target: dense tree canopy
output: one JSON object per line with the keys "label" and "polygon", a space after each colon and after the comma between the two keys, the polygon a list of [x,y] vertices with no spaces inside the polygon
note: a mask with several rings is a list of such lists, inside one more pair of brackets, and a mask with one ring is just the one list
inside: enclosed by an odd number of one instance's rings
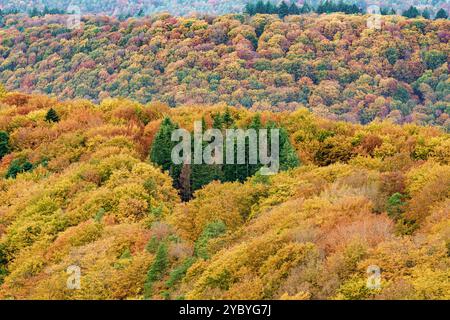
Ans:
{"label": "dense tree canopy", "polygon": [[6,155],[8,154],[10,150],[9,141],[9,136],[7,132],[1,131],[0,132],[0,160]]}
{"label": "dense tree canopy", "polygon": [[[63,12],[67,12],[71,5],[76,5],[82,13],[88,13],[112,15],[122,18],[133,16],[138,16],[149,15],[164,12],[169,12],[175,15],[191,15],[197,13],[206,13],[214,15],[240,12],[249,5],[254,5],[258,4],[258,9],[265,8],[265,11],[257,11],[260,13],[274,13],[270,10],[280,4],[282,0],[203,0],[144,0],[79,0],[75,1],[69,0],[44,0],[34,1],[12,0],[0,0],[0,7],[7,12],[15,11],[24,12],[35,16]],[[311,9],[324,8],[326,12],[336,12],[336,8],[343,13],[345,8],[360,7],[364,8],[378,2],[363,0],[283,0],[289,5],[301,6],[305,4]],[[402,11],[407,9],[411,6],[417,6],[424,7],[435,12],[442,8],[448,8],[446,0],[385,0],[380,3],[387,7]],[[294,11],[289,14],[296,14]]]}
{"label": "dense tree canopy", "polygon": [[[0,161],[0,298],[9,299],[39,298],[46,299],[342,299],[449,299],[448,275],[450,246],[448,242],[450,173],[450,136],[437,128],[395,124],[389,121],[361,125],[323,119],[302,108],[294,112],[256,112],[222,105],[194,105],[172,109],[161,103],[140,104],[126,99],[106,99],[97,105],[86,100],[60,101],[53,98],[11,92],[0,99],[0,132],[8,133],[8,152]],[[274,176],[255,175],[242,181],[228,182],[215,181],[196,191],[192,199],[182,203],[170,175],[149,162],[148,155],[156,161],[165,154],[153,152],[155,144],[165,142],[167,127],[192,130],[193,122],[201,118],[207,127],[235,126],[240,128],[274,126],[284,129],[281,140],[289,142],[283,156],[293,166]],[[382,269],[381,289],[366,288],[367,268],[374,265]],[[81,290],[68,290],[66,269],[71,266],[81,267]],[[45,117],[51,108],[60,116],[60,122],[48,122]],[[204,177],[201,167],[194,180]]]}
{"label": "dense tree canopy", "polygon": [[336,14],[318,16],[314,14],[291,16],[281,19],[276,15],[256,15],[251,17],[238,14],[209,18],[181,18],[163,14],[158,16],[128,19],[124,22],[112,17],[92,16],[83,18],[81,30],[71,30],[65,26],[65,17],[50,15],[31,19],[12,14],[5,17],[5,27],[0,30],[0,81],[10,90],[19,89],[24,92],[40,91],[63,99],[86,98],[97,101],[110,97],[128,97],[144,103],[151,101],[162,101],[172,107],[184,104],[207,104],[223,102],[236,107],[240,106],[257,111],[271,110],[275,111],[292,110],[305,106],[317,114],[331,119],[365,123],[378,119],[391,119],[398,123],[431,124],[449,128],[449,86],[448,67],[450,22],[446,20],[407,19],[399,16],[384,16],[381,30],[367,29],[367,16]]}
{"label": "dense tree canopy", "polygon": [[448,14],[445,10],[441,8],[437,13],[436,15],[436,19],[448,19]]}
{"label": "dense tree canopy", "polygon": [[[246,7],[249,14],[177,17],[166,14],[145,17],[145,10],[131,1],[129,13],[116,12],[115,17],[92,15],[83,17],[80,29],[68,29],[65,16],[44,8],[29,11],[29,15],[0,11],[0,83],[0,145],[0,299],[315,299],[450,299],[450,102],[449,59],[450,23],[443,12],[416,10],[417,0],[407,0],[406,17],[394,14],[394,9],[401,13],[397,0],[386,0],[380,28],[370,28],[367,15],[335,12],[357,13],[356,6],[348,2],[316,1],[310,6],[291,2],[257,2]],[[182,129],[191,145],[186,150],[191,158],[213,140],[196,140],[191,134],[201,123],[199,135],[224,134],[230,129],[255,130],[254,139],[240,139],[245,156],[240,163],[174,162],[174,130]],[[265,150],[261,139],[278,135],[280,171],[267,176],[261,163],[253,163],[251,151]],[[68,270],[80,270],[80,289],[68,289]],[[83,1],[79,4],[93,8],[112,9],[115,1]],[[380,270],[380,287],[366,286],[372,269]],[[222,10],[226,1],[197,1]],[[172,0],[187,7],[188,0]],[[217,145],[230,152],[227,142]],[[436,8],[446,6],[436,0]]]}

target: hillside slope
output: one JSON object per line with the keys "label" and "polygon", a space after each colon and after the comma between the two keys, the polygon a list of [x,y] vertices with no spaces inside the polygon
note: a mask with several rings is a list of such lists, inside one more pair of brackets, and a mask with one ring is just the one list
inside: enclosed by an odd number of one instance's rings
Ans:
{"label": "hillside slope", "polygon": [[[181,202],[168,174],[162,172],[148,161],[150,146],[163,118],[168,116],[183,127],[191,128],[193,121],[203,118],[211,126],[213,115],[226,106],[194,106],[171,109],[160,103],[144,105],[127,100],[107,99],[96,105],[86,100],[60,102],[52,98],[14,93],[0,93],[0,134],[0,138],[8,137],[0,163],[0,298],[17,299],[182,299],[450,299],[448,272],[450,265],[450,136],[436,128],[378,122],[365,126],[321,119],[303,108],[291,113],[261,112],[262,122],[272,120],[286,129],[302,163],[301,167],[270,177],[256,176],[243,183],[213,183],[198,191],[190,202]],[[73,291],[67,288],[67,269],[71,266],[80,267],[82,288]],[[381,288],[372,290],[366,287],[368,266],[381,268]],[[252,111],[231,108],[239,125],[245,126],[256,116]]]}
{"label": "hillside slope", "polygon": [[157,16],[121,21],[115,18],[100,16],[84,17],[81,29],[73,30],[66,28],[67,17],[55,15],[32,18],[12,14],[5,18],[5,27],[0,30],[0,81],[10,90],[50,94],[62,99],[86,98],[97,102],[109,97],[127,97],[141,102],[162,101],[172,106],[188,104],[213,104],[222,102],[234,106],[243,106],[252,110],[293,110],[305,106],[322,117],[353,122],[368,123],[375,119],[391,119],[398,123],[432,124],[450,129],[450,89],[448,61],[450,55],[449,38],[450,20],[407,19],[397,16],[386,16],[381,30],[367,29],[367,16],[355,16],[342,14],[289,16],[282,20],[274,15],[228,15],[206,19],[179,18],[164,14]]}

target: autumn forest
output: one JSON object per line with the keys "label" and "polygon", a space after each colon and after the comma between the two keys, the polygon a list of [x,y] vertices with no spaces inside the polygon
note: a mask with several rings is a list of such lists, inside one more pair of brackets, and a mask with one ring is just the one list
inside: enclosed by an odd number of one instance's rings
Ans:
{"label": "autumn forest", "polygon": [[[383,15],[381,29],[367,28],[367,14],[317,13],[290,15],[236,13],[217,16],[180,17],[164,13],[121,20],[107,15],[83,15],[80,29],[69,29],[62,14],[31,17],[21,14],[4,15],[0,33],[0,299],[124,299],[179,300],[218,299],[283,300],[450,299],[450,82],[449,78],[450,20]],[[246,163],[241,165],[195,164],[176,165],[171,162],[171,132],[180,127],[192,132],[195,121],[201,121],[204,128],[280,129],[280,173],[262,176],[260,167]],[[81,269],[80,287],[68,288],[67,271],[71,265]],[[368,268],[380,267],[380,286],[368,287]]]}

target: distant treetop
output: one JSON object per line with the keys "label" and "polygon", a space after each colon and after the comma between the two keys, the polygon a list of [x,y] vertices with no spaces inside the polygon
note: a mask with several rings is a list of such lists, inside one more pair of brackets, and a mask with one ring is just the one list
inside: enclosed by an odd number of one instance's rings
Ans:
{"label": "distant treetop", "polygon": [[[75,2],[83,14],[90,13],[112,15],[123,18],[134,16],[141,16],[164,12],[168,12],[174,15],[189,15],[195,13],[218,15],[229,13],[249,12],[248,6],[254,6],[258,13],[278,13],[282,16],[289,14],[305,13],[305,11],[298,12],[299,8],[306,9],[308,13],[312,9],[323,13],[337,12],[356,13],[363,11],[371,5],[370,1],[344,0],[270,0],[268,6],[266,1],[261,5],[259,0],[190,0],[166,0],[162,1],[152,0],[143,1],[139,0],[130,0],[126,1],[118,0],[99,0],[95,1],[89,0],[79,0]],[[72,0],[47,0],[33,1],[11,0],[0,0],[0,7],[5,12],[19,11],[28,13],[32,16],[67,12]],[[420,3],[416,0],[388,0],[382,2],[382,7],[393,8],[398,12],[404,12],[411,6],[416,6]],[[433,3],[427,6],[433,17],[440,8],[445,8],[447,0],[433,0]],[[282,12],[270,12],[281,8]],[[420,10],[424,10],[422,5]]]}

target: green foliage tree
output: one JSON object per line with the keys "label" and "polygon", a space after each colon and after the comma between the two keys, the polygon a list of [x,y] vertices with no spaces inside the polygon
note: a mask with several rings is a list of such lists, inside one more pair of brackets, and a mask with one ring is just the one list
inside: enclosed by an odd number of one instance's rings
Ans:
{"label": "green foliage tree", "polygon": [[395,47],[390,47],[385,50],[384,55],[391,65],[395,65],[395,64],[399,58],[399,53],[397,48]]}
{"label": "green foliage tree", "polygon": [[389,15],[390,11],[391,10],[387,7],[382,7],[380,10],[381,15]]}
{"label": "green foliage tree", "polygon": [[0,160],[7,154],[10,152],[9,136],[7,132],[1,131],[0,132]]}
{"label": "green foliage tree", "polygon": [[255,15],[256,13],[256,8],[254,4],[249,2],[245,6],[244,13],[251,15]]}
{"label": "green foliage tree", "polygon": [[418,9],[414,6],[410,6],[406,11],[404,11],[402,15],[405,17],[410,18],[415,18],[421,15]]}
{"label": "green foliage tree", "polygon": [[151,148],[150,155],[150,160],[154,163],[158,165],[165,171],[169,171],[170,175],[175,179],[178,178],[181,171],[181,165],[174,165],[171,156],[173,147],[177,144],[171,140],[173,131],[179,128],[177,124],[174,124],[170,118],[164,118],[158,131],[155,137]]}
{"label": "green foliage tree", "polygon": [[[285,1],[280,2],[278,6],[277,6],[270,1],[264,2],[260,0],[255,4],[248,2],[244,8],[244,12],[250,15],[261,14],[278,14],[282,18],[288,15],[292,15],[305,14],[314,11],[314,8],[308,2],[304,2],[302,7],[300,9],[293,0],[289,6]],[[357,4],[350,4],[340,1],[338,3],[328,0],[320,3],[317,7],[315,11],[320,14],[327,13],[327,14],[335,12],[343,12],[349,14],[357,14],[362,12],[362,11]]]}
{"label": "green foliage tree", "polygon": [[296,15],[300,14],[300,10],[296,3],[294,2],[293,1],[289,7],[289,14],[292,15]]}
{"label": "green foliage tree", "polygon": [[4,277],[7,275],[7,262],[8,262],[7,258],[6,249],[5,245],[0,243],[0,286],[3,282]]}
{"label": "green foliage tree", "polygon": [[187,271],[193,264],[196,260],[195,257],[189,257],[184,260],[181,264],[170,272],[169,278],[166,282],[166,285],[170,288],[171,288],[176,284],[182,280],[185,275]]}
{"label": "green foliage tree", "polygon": [[405,196],[399,193],[394,193],[388,200],[386,208],[389,217],[396,221],[400,219],[404,213],[406,202],[404,201],[405,197]]}
{"label": "green foliage tree", "polygon": [[280,132],[280,170],[284,171],[300,166],[300,160],[293,146],[291,145],[287,131],[281,127]]}
{"label": "green foliage tree", "polygon": [[160,242],[156,236],[152,236],[147,244],[145,248],[147,252],[152,253],[156,253],[159,247]]}
{"label": "green foliage tree", "polygon": [[141,17],[145,16],[145,13],[143,9],[140,9],[136,15],[137,17]]}
{"label": "green foliage tree", "polygon": [[45,119],[49,122],[59,122],[60,119],[56,111],[52,108],[47,112]]}
{"label": "green foliage tree", "polygon": [[208,247],[208,242],[212,239],[216,238],[226,232],[226,225],[221,221],[217,221],[211,223],[207,225],[202,233],[197,240],[195,244],[194,253],[197,257],[207,260],[209,258]]}
{"label": "green foliage tree", "polygon": [[229,108],[226,108],[222,119],[223,119],[223,124],[225,127],[225,129],[231,129],[234,123],[234,119],[231,113]]}
{"label": "green foliage tree", "polygon": [[448,19],[448,14],[442,7],[437,13],[435,18],[436,20],[439,19]]}
{"label": "green foliage tree", "polygon": [[424,9],[426,10],[423,10],[422,15],[422,17],[426,18],[424,19],[429,19],[431,18],[431,14],[429,10],[428,9]]}
{"label": "green foliage tree", "polygon": [[156,281],[161,280],[165,273],[167,269],[169,261],[168,260],[168,251],[167,244],[163,241],[159,246],[155,256],[154,261],[151,266],[147,274],[146,281],[144,285],[144,299],[150,299],[153,293],[153,286]]}
{"label": "green foliage tree", "polygon": [[223,126],[223,119],[221,114],[220,113],[216,113],[218,114],[213,115],[213,128],[221,130]]}
{"label": "green foliage tree", "polygon": [[335,7],[334,3],[332,1],[326,0],[328,1],[321,2],[317,8],[317,13],[321,14],[325,13],[329,13],[334,12],[336,8]]}
{"label": "green foliage tree", "polygon": [[[401,86],[399,86],[393,96],[393,98],[400,101],[404,103],[407,103],[410,98],[410,95],[408,91],[405,87]],[[368,123],[367,121],[366,123]]]}
{"label": "green foliage tree", "polygon": [[288,15],[289,15],[290,12],[289,7],[285,1],[282,1],[277,9],[278,13],[278,15],[282,18],[283,18]]}
{"label": "green foliage tree", "polygon": [[29,160],[23,159],[16,159],[11,162],[11,163],[6,174],[6,178],[10,178],[15,179],[18,174],[21,173],[31,171],[33,168],[33,164],[28,161]]}
{"label": "green foliage tree", "polygon": [[426,63],[428,69],[435,70],[447,61],[447,54],[444,52],[439,51],[435,50],[431,50],[424,53],[424,57],[425,65]]}
{"label": "green foliage tree", "polygon": [[276,5],[274,5],[270,0],[265,3],[263,13],[270,14],[272,14],[277,13],[277,9]]}
{"label": "green foliage tree", "polygon": [[300,13],[305,14],[309,13],[313,11],[313,9],[310,4],[306,1],[305,1],[301,9],[300,8]]}
{"label": "green foliage tree", "polygon": [[256,3],[255,7],[254,12],[253,10],[254,14],[261,13],[267,13],[266,11],[266,7],[265,3],[261,0],[260,0]]}
{"label": "green foliage tree", "polygon": [[204,186],[215,180],[219,181],[223,180],[223,175],[221,166],[217,165],[201,164],[202,165],[191,164],[192,169],[191,178],[191,192],[195,192],[195,191],[200,189]]}

